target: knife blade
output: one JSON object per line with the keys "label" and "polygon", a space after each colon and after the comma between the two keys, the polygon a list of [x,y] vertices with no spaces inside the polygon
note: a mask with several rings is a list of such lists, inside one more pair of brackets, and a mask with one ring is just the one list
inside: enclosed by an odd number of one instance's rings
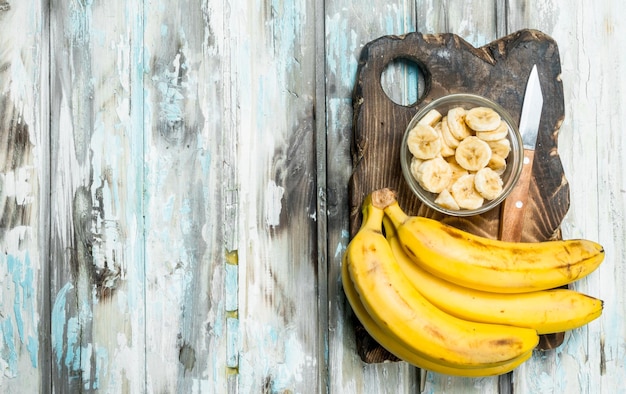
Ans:
{"label": "knife blade", "polygon": [[527,81],[519,124],[519,128],[522,138],[524,153],[522,171],[517,184],[501,205],[500,225],[499,238],[506,241],[519,242],[522,237],[524,218],[529,195],[529,187],[532,176],[532,169],[537,138],[543,105],[543,97],[536,64],[532,69]]}

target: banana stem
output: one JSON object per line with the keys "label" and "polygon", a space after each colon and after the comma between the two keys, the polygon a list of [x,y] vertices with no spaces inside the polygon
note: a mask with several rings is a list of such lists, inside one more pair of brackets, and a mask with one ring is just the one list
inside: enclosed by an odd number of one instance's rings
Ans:
{"label": "banana stem", "polygon": [[388,188],[385,188],[374,191],[370,195],[372,205],[382,210],[386,213],[386,217],[390,219],[393,226],[385,226],[385,230],[387,231],[387,227],[393,227],[397,228],[409,218],[409,217],[400,207],[396,198],[396,195],[394,191]]}
{"label": "banana stem", "polygon": [[384,188],[373,191],[370,195],[372,205],[373,205],[381,210],[394,203],[397,202],[395,192],[388,188]]}
{"label": "banana stem", "polygon": [[384,215],[384,211],[380,208],[376,207],[372,202],[371,195],[364,200],[362,208],[362,217],[363,215],[362,223],[360,231],[363,230],[368,230],[377,232],[382,234],[382,222]]}
{"label": "banana stem", "polygon": [[384,211],[386,215],[392,222],[396,229],[398,228],[409,219],[409,216],[401,209],[397,201],[385,207]]}

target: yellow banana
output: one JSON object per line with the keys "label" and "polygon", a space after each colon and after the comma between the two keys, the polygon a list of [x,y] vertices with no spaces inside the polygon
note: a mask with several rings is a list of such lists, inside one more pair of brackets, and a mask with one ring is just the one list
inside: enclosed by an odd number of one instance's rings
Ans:
{"label": "yellow banana", "polygon": [[373,320],[365,309],[353,284],[348,271],[348,265],[344,258],[341,274],[344,291],[351,307],[354,313],[368,333],[383,347],[400,359],[417,367],[434,372],[453,376],[472,377],[482,377],[499,375],[509,372],[513,370],[532,356],[532,350],[526,353],[508,363],[493,367],[475,368],[455,368],[438,363],[423,357],[411,351],[396,337],[383,331]]}
{"label": "yellow banana", "polygon": [[536,329],[539,334],[562,332],[583,326],[601,315],[603,308],[603,301],[569,289],[557,289],[515,294],[485,292],[457,285],[431,274],[412,261],[405,252],[389,219],[386,215],[383,221],[387,239],[400,268],[419,292],[433,304],[447,313],[463,319],[477,322],[505,324]]}
{"label": "yellow banana", "polygon": [[529,243],[513,243],[481,237],[428,218],[407,215],[400,207],[395,199],[395,195],[390,189],[382,189],[375,192],[386,213],[394,224],[400,241],[408,256],[426,270],[433,274],[456,284],[484,291],[506,293],[518,293],[557,288],[583,278],[595,270],[604,259],[604,250],[601,245],[590,240],[578,239]]}
{"label": "yellow banana", "polygon": [[510,326],[471,322],[454,317],[438,309],[423,297],[412,285],[400,270],[389,245],[382,232],[383,210],[372,200],[371,194],[364,203],[364,217],[363,224],[346,249],[344,262],[365,309],[380,328],[395,337],[411,351],[421,357],[436,363],[457,368],[484,368],[510,363],[532,350],[538,344],[538,336],[535,330]]}

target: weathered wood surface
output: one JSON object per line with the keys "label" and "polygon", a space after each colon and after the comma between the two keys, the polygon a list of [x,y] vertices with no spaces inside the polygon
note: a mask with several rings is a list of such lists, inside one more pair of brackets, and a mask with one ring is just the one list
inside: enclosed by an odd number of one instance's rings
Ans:
{"label": "weathered wood surface", "polygon": [[[348,183],[351,171],[352,90],[356,81],[357,60],[363,46],[378,37],[412,32],[455,33],[477,48],[524,27],[540,30],[557,41],[561,59],[565,115],[559,134],[559,153],[570,188],[570,208],[562,223],[563,238],[580,236],[602,242],[608,253],[602,268],[574,286],[605,300],[605,312],[600,320],[566,335],[564,344],[554,351],[537,355],[514,372],[514,392],[624,392],[625,306],[624,284],[626,183],[622,126],[626,120],[624,66],[626,26],[619,22],[622,5],[616,0],[603,2],[455,1],[375,1],[362,4],[340,0],[321,2],[241,1],[237,2],[45,1],[23,2],[0,0],[0,219],[0,392],[213,393],[310,393],[499,392],[498,379],[458,379],[420,371],[401,362],[364,364],[358,355],[351,315],[339,282],[340,257],[349,239]],[[391,96],[408,105],[419,95],[415,70],[400,63],[383,77]]]}

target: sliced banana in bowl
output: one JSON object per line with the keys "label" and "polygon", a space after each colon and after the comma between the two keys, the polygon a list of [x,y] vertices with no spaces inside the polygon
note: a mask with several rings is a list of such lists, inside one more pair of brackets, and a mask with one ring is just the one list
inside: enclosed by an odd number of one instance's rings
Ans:
{"label": "sliced banana in bowl", "polygon": [[497,206],[504,200],[519,178],[522,166],[523,149],[521,137],[516,125],[506,111],[496,103],[484,97],[470,94],[453,94],[435,100],[419,110],[407,127],[404,136],[401,154],[403,175],[411,189],[421,201],[431,208],[448,215],[467,216],[483,213]]}
{"label": "sliced banana in bowl", "polygon": [[486,167],[490,160],[492,155],[491,149],[487,143],[475,136],[469,136],[462,140],[456,149],[455,154],[455,159],[460,166],[469,171],[475,172]]}
{"label": "sliced banana in bowl", "polygon": [[444,190],[447,189],[452,179],[453,172],[451,167],[448,162],[441,157],[438,157],[433,159],[424,161],[418,168],[414,175],[420,185],[426,190],[433,193],[440,193]]}

